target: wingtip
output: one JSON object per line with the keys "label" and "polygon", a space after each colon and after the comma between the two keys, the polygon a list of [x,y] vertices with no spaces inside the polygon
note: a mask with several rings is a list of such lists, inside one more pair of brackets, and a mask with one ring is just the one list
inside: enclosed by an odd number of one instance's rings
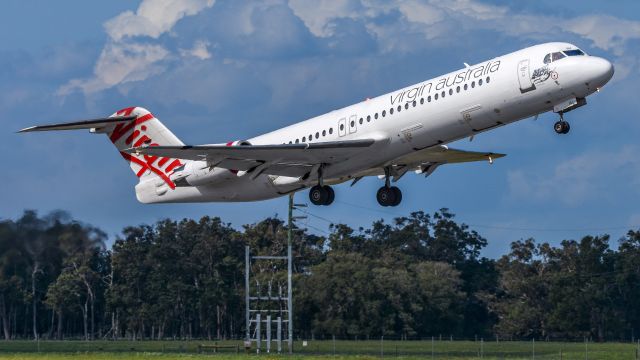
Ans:
{"label": "wingtip", "polygon": [[20,130],[16,131],[16,133],[22,133],[34,131],[37,127],[38,126],[32,126],[30,127],[24,128]]}

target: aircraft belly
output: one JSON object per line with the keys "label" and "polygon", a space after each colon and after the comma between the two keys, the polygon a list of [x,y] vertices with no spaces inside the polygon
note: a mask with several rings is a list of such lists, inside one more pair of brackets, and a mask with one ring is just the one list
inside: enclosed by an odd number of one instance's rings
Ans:
{"label": "aircraft belly", "polygon": [[273,185],[265,175],[252,180],[249,176],[240,176],[224,182],[210,185],[179,187],[165,192],[160,195],[156,192],[152,183],[139,183],[136,187],[136,195],[139,201],[143,203],[168,203],[197,202],[238,202],[262,200],[274,198],[282,195],[282,192],[275,187]]}

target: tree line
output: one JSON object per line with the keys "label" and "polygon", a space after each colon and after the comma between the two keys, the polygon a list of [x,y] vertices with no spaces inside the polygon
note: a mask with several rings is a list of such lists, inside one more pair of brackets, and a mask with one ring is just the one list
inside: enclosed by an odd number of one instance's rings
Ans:
{"label": "tree line", "polygon": [[[608,235],[586,236],[579,240],[563,240],[558,247],[531,239],[513,241],[508,253],[495,260],[480,256],[488,240],[461,222],[446,208],[431,214],[417,211],[388,223],[376,220],[369,228],[354,229],[344,224],[332,224],[328,236],[318,236],[299,228],[293,229],[294,283],[294,329],[296,337],[315,338],[331,337],[348,338],[391,337],[409,339],[444,335],[457,338],[494,337],[505,339],[574,339],[588,337],[598,340],[632,340],[640,329],[640,231],[632,231],[612,245]],[[218,217],[159,221],[153,225],[127,226],[108,249],[106,234],[97,227],[77,221],[61,210],[42,216],[28,209],[18,219],[0,221],[0,325],[3,339],[145,339],[242,338],[245,330],[244,299],[245,245],[250,246],[253,254],[280,255],[286,253],[287,225],[281,218],[271,218],[236,229]],[[252,291],[276,293],[286,286],[286,273],[273,262],[257,262],[252,265]]]}

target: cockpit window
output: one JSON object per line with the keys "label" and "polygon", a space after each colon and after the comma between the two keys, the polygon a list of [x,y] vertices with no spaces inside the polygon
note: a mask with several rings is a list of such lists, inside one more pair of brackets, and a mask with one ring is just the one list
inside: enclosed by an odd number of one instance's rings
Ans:
{"label": "cockpit window", "polygon": [[551,62],[551,54],[547,54],[544,58],[544,64],[547,64]]}
{"label": "cockpit window", "polygon": [[582,51],[578,49],[573,49],[575,50],[565,50],[564,53],[565,55],[570,56],[582,56],[586,54]]}
{"label": "cockpit window", "polygon": [[551,54],[552,56],[552,61],[556,61],[561,59],[565,57],[567,57],[561,52],[556,52]]}

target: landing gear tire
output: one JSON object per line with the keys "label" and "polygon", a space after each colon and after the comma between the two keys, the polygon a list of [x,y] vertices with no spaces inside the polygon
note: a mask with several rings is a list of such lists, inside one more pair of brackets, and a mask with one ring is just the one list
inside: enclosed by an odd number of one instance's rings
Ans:
{"label": "landing gear tire", "polygon": [[402,199],[402,194],[401,190],[397,187],[394,186],[390,188],[394,193],[395,199],[394,204],[393,202],[392,206],[397,206],[401,203]]}
{"label": "landing gear tire", "polygon": [[569,132],[570,128],[570,126],[568,122],[564,121],[557,121],[554,125],[554,131],[558,134],[566,134]]}
{"label": "landing gear tire", "polygon": [[398,206],[402,199],[402,194],[399,188],[395,187],[390,187],[382,186],[378,191],[376,196],[378,203],[382,206]]}
{"label": "landing gear tire", "polygon": [[329,205],[333,202],[335,198],[335,194],[333,190],[330,186],[325,185],[325,186],[316,185],[311,188],[309,192],[309,198],[311,202],[315,205]]}
{"label": "landing gear tire", "polygon": [[568,122],[566,121],[560,120],[562,121],[557,121],[554,125],[554,129],[556,133],[561,134],[567,134],[570,130],[570,126]]}
{"label": "landing gear tire", "polygon": [[323,205],[327,206],[333,203],[333,202],[335,198],[335,193],[332,187],[326,185],[322,187],[327,193],[327,198],[324,204]]}
{"label": "landing gear tire", "polygon": [[554,125],[554,131],[558,134],[567,134],[570,130],[570,126],[568,122],[564,120],[563,112],[559,112],[559,115],[560,119]]}

